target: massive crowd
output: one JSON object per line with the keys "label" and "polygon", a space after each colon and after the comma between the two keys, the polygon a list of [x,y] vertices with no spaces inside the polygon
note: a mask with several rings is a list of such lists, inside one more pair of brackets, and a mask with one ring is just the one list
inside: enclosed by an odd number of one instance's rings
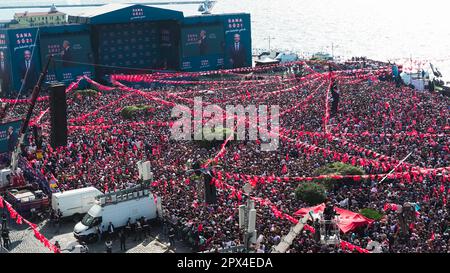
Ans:
{"label": "massive crowd", "polygon": [[[331,162],[342,161],[362,167],[367,174],[386,174],[405,156],[412,153],[400,168],[402,172],[448,167],[450,132],[449,98],[436,93],[418,92],[406,87],[396,87],[392,81],[379,81],[365,72],[355,73],[335,71],[340,98],[337,114],[327,119],[330,80],[326,67],[317,63],[303,66],[303,79],[291,73],[263,71],[253,73],[260,79],[245,80],[238,74],[229,80],[204,81],[200,84],[161,84],[154,83],[141,91],[151,95],[146,96],[126,89],[99,90],[97,96],[68,95],[69,140],[67,146],[53,149],[49,145],[49,114],[45,113],[37,123],[43,128],[43,160],[37,160],[35,139],[30,135],[30,144],[22,153],[37,172],[41,172],[49,180],[56,178],[59,191],[92,186],[106,192],[133,187],[138,181],[137,160],[150,160],[155,179],[151,186],[153,192],[162,199],[166,223],[178,230],[178,238],[188,240],[197,251],[210,250],[242,244],[242,234],[238,226],[238,206],[249,198],[241,191],[247,181],[231,174],[272,177],[313,177],[316,169]],[[441,169],[408,182],[403,179],[390,179],[378,184],[379,178],[363,179],[352,185],[345,185],[327,193],[328,201],[355,212],[363,208],[372,208],[385,213],[384,217],[370,225],[341,235],[342,239],[356,246],[365,248],[372,242],[378,242],[383,252],[450,252],[449,203],[448,170]],[[194,141],[174,141],[170,137],[171,108],[157,99],[193,107],[191,103],[195,96],[202,96],[204,104],[216,104],[222,107],[231,104],[280,105],[280,145],[276,151],[266,152],[261,150],[260,141],[231,141],[225,146],[223,156],[218,158],[216,167],[227,176],[220,179],[228,186],[219,188],[217,205],[205,205],[189,170],[195,162],[204,162],[215,157],[222,147],[205,148]],[[256,226],[259,237],[257,252],[269,252],[293,226],[292,219],[278,215],[277,211],[292,216],[296,211],[310,205],[295,198],[294,192],[299,183],[309,182],[278,179],[257,183],[250,196],[271,202],[269,206],[256,202],[258,212]],[[324,246],[315,241],[311,231],[304,230],[295,240],[287,252],[311,253],[348,251],[336,246]],[[417,204],[416,217],[409,223],[407,235],[402,235],[398,215],[395,210],[386,210],[386,204],[402,204],[406,202]],[[121,109],[126,106],[144,104],[151,107],[127,120],[121,114]],[[25,114],[27,104],[16,104],[6,118],[13,118]],[[48,108],[48,102],[38,102],[34,115],[35,118]],[[342,65],[338,69],[360,68]],[[304,149],[300,142],[316,149]],[[384,155],[384,159],[367,151]],[[370,68],[370,60],[363,65]],[[130,87],[132,82],[123,82]]]}

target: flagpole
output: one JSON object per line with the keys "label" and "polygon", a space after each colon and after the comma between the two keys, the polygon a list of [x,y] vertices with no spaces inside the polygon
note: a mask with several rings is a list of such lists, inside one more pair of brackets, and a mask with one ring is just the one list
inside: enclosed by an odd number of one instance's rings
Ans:
{"label": "flagpole", "polygon": [[396,168],[402,164],[412,153],[411,151],[407,156],[400,161],[390,172],[383,177],[381,181],[378,182],[379,184],[383,182],[388,176],[394,172]]}

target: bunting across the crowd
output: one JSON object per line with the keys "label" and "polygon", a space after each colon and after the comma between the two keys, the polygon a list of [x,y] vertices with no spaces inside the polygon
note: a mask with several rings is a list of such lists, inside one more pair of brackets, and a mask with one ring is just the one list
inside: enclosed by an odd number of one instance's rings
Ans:
{"label": "bunting across the crowd", "polygon": [[51,251],[55,253],[60,253],[60,249],[59,249],[54,245],[43,235],[39,232],[37,225],[34,224],[25,219],[19,214],[16,211],[12,206],[12,205],[5,200],[0,196],[0,208],[2,208],[5,206],[9,213],[11,219],[15,219],[17,224],[21,225],[22,224],[27,224],[33,231],[36,238],[37,239],[46,247]]}

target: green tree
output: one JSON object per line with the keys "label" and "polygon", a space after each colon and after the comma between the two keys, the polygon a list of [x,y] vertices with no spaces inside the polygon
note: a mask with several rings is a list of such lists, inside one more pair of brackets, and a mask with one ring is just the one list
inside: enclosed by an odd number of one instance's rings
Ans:
{"label": "green tree", "polygon": [[360,214],[366,217],[367,218],[372,219],[378,221],[382,219],[383,215],[384,214],[376,210],[368,208],[365,208],[360,210]]}
{"label": "green tree", "polygon": [[[328,164],[317,169],[314,173],[315,176],[326,175],[364,175],[365,173],[363,169],[359,167],[354,166],[340,162],[333,162],[335,163]],[[336,185],[338,187],[341,185],[347,185],[355,182],[351,179],[340,179],[338,180],[330,178],[325,179],[312,181],[319,183],[323,183],[329,191],[330,190],[335,189]]]}
{"label": "green tree", "polygon": [[[234,134],[233,130],[232,130],[228,128],[218,127],[219,128],[215,128],[212,132],[208,129],[208,130],[203,129],[203,136],[202,140],[200,140],[196,141],[199,146],[207,149],[211,149],[211,148],[220,146],[231,134]],[[220,136],[222,136],[222,140],[218,140],[215,138],[220,138]],[[212,139],[213,140],[208,140],[208,139]]]}
{"label": "green tree", "polygon": [[312,206],[315,205],[323,203],[326,199],[326,191],[325,187],[321,184],[317,183],[301,183],[297,188],[295,192],[295,194],[296,198],[301,200],[307,203]]}
{"label": "green tree", "polygon": [[140,112],[142,112],[146,111],[151,108],[150,106],[146,105],[130,105],[132,106],[127,106],[122,109],[121,112],[122,117],[126,119],[130,119],[135,115]]}
{"label": "green tree", "polygon": [[95,90],[91,89],[85,89],[83,90],[78,90],[74,91],[73,96],[74,94],[75,98],[79,96],[88,96],[97,97],[99,94],[99,92]]}

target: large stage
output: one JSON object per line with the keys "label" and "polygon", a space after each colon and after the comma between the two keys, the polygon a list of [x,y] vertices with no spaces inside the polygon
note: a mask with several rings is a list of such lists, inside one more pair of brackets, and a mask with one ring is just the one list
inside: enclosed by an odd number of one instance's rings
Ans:
{"label": "large stage", "polygon": [[152,70],[191,71],[201,71],[251,66],[251,27],[250,14],[245,13],[229,14],[215,14],[184,17],[183,12],[143,5],[123,4],[109,4],[78,15],[69,15],[67,25],[8,29],[0,29],[0,56],[3,63],[0,78],[0,96],[13,95],[20,90],[30,90],[36,82],[42,65],[49,54],[53,54],[55,61],[48,74],[47,81],[58,81],[66,83],[74,81],[78,76],[85,75],[96,78],[101,78],[112,73],[147,73]]}

